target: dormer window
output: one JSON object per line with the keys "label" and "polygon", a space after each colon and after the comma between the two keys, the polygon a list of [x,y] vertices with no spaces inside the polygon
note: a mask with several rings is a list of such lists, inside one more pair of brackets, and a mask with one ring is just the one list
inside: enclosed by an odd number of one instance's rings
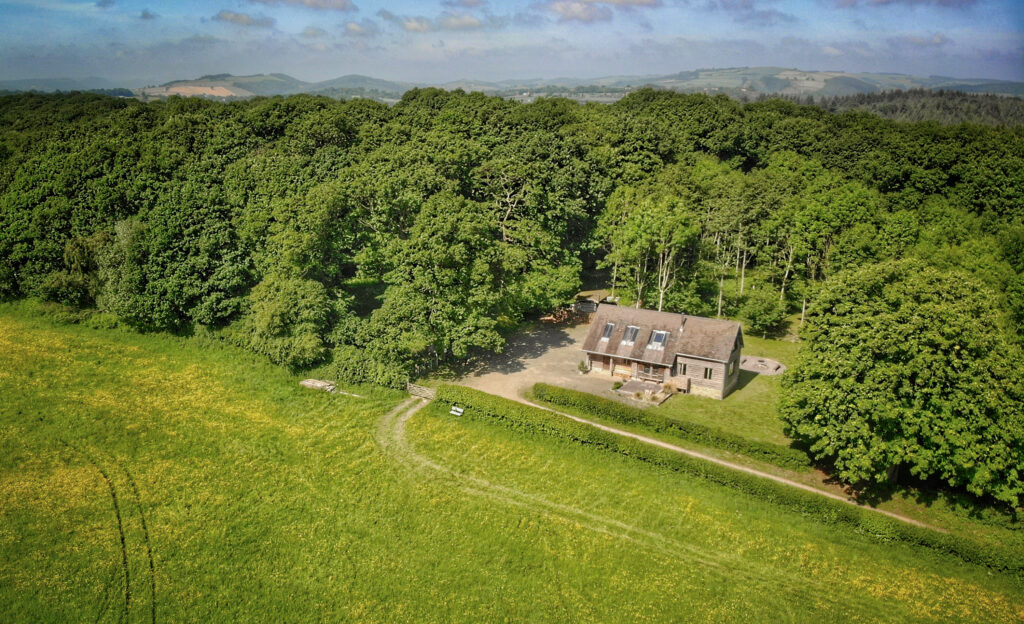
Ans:
{"label": "dormer window", "polygon": [[639,332],[639,328],[634,326],[628,326],[625,332],[623,340],[623,344],[632,345],[635,341]]}
{"label": "dormer window", "polygon": [[606,323],[602,333],[601,340],[608,340],[610,337],[614,328],[614,323]]}
{"label": "dormer window", "polygon": [[656,330],[653,331],[647,348],[657,350],[664,350],[666,344],[669,336],[669,332]]}

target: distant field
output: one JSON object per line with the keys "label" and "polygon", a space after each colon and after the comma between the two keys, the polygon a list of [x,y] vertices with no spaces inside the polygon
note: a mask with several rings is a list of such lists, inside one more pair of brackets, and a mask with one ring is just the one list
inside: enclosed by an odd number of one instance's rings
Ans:
{"label": "distant field", "polygon": [[0,305],[0,621],[234,621],[474,622],[479,621],[736,621],[935,621],[1012,622],[1024,619],[1024,587],[1019,580],[912,549],[825,527],[786,510],[701,481],[591,449],[451,417],[430,406],[407,422],[383,416],[405,398],[396,393],[360,389],[366,400],[301,391],[292,375],[236,350],[203,341],[56,325]]}

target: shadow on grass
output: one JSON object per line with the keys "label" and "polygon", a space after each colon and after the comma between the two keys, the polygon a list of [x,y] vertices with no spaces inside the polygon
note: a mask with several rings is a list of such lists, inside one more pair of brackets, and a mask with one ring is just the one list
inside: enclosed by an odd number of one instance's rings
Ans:
{"label": "shadow on grass", "polygon": [[816,466],[830,476],[823,482],[841,487],[859,502],[874,507],[898,498],[910,501],[928,508],[936,507],[947,510],[953,514],[989,525],[1018,530],[1022,528],[1019,510],[991,499],[981,499],[961,490],[956,490],[946,486],[939,479],[923,480],[908,476],[901,476],[894,482],[847,484],[835,475],[835,467],[829,463],[820,463]]}
{"label": "shadow on grass", "polygon": [[736,385],[734,387],[731,392],[737,392],[741,390],[751,383],[760,373],[744,370],[739,370],[739,378]]}

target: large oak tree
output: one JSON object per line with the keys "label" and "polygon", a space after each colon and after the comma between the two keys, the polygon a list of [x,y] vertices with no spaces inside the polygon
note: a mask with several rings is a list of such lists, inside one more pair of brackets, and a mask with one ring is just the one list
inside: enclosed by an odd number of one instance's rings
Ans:
{"label": "large oak tree", "polygon": [[916,261],[893,261],[838,275],[825,284],[812,307],[803,330],[804,343],[798,363],[786,376],[780,413],[795,436],[808,442],[815,457],[833,461],[839,476],[848,482],[878,484],[902,469],[921,479],[936,478],[977,495],[987,496],[1018,506],[1024,493],[1024,400],[1020,353],[1007,341],[994,293],[963,273],[941,271]]}

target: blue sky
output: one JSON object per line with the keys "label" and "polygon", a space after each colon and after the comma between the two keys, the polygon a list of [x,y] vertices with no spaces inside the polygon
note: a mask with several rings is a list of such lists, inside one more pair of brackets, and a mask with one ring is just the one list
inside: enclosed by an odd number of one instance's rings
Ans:
{"label": "blue sky", "polygon": [[0,0],[0,79],[101,76],[135,86],[222,72],[237,74],[283,72],[305,80],[321,80],[355,72],[395,80],[440,82],[465,78],[489,80],[563,76],[590,77],[627,74],[664,74],[701,68],[771,65],[804,69],[881,72],[1024,80],[1024,0],[432,0],[385,2],[362,0],[242,0],[161,2],[154,0]]}

